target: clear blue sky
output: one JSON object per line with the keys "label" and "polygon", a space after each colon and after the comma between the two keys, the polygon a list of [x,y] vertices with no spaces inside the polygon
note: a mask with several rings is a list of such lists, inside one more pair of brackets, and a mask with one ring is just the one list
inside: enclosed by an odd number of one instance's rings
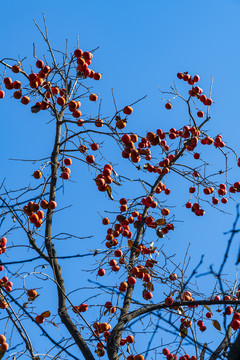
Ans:
{"label": "clear blue sky", "polygon": [[[175,100],[173,110],[166,112],[159,89],[166,90],[176,81],[179,91],[186,92],[186,88],[176,77],[177,71],[187,71],[191,74],[199,74],[201,79],[199,85],[208,92],[213,77],[213,96],[214,104],[211,109],[211,120],[207,126],[210,137],[222,133],[227,145],[233,147],[240,157],[239,140],[239,113],[238,109],[239,95],[240,67],[239,26],[240,4],[238,0],[186,1],[152,1],[148,4],[144,1],[94,1],[89,2],[69,1],[51,1],[46,4],[27,1],[22,2],[10,1],[1,4],[1,43],[0,58],[13,58],[26,56],[33,65],[32,49],[35,42],[36,54],[41,58],[46,48],[33,22],[33,17],[42,28],[43,24],[41,14],[45,12],[50,40],[55,49],[64,50],[66,37],[68,41],[68,49],[76,48],[76,35],[79,34],[80,47],[85,50],[99,48],[94,57],[94,67],[103,74],[100,82],[94,83],[96,92],[103,98],[102,113],[106,116],[111,116],[115,113],[110,90],[113,88],[119,109],[147,94],[147,99],[134,106],[134,113],[129,121],[129,131],[136,131],[145,136],[147,130],[154,131],[161,126],[164,130],[185,125],[188,120],[186,113],[179,100]],[[34,184],[31,175],[38,165],[30,163],[8,161],[12,158],[38,159],[48,155],[53,143],[53,125],[48,123],[47,113],[32,116],[29,107],[25,107],[10,99],[9,92],[4,101],[0,101],[1,119],[1,158],[2,168],[0,182],[6,177],[5,184],[10,189]],[[223,233],[231,228],[235,213],[235,205],[232,201],[225,207],[231,215],[218,212],[205,205],[206,215],[200,218],[194,216],[183,207],[188,198],[187,184],[170,177],[167,183],[173,192],[168,199],[169,206],[176,206],[176,217],[179,221],[176,225],[176,231],[163,241],[165,252],[176,253],[176,262],[181,262],[189,243],[191,259],[189,273],[199,261],[201,254],[205,254],[202,272],[207,271],[209,265],[213,264],[217,268],[222,259],[227,240]],[[71,244],[62,243],[58,245],[59,254],[87,253],[88,249],[101,248],[105,233],[101,226],[98,211],[103,215],[105,210],[114,211],[118,208],[105,195],[97,192],[91,172],[79,163],[73,163],[72,170],[71,183],[65,183],[65,194],[61,206],[73,204],[72,208],[56,216],[57,232],[63,231],[82,236],[95,235],[94,239],[87,241],[71,240]],[[70,291],[79,286],[76,280],[82,266],[76,261],[63,264],[63,271],[71,280],[67,287]],[[236,270],[234,265],[240,241],[235,237],[228,267],[226,271],[233,282]],[[240,169],[236,168],[229,173],[229,183],[240,180]],[[80,303],[92,295],[86,291],[72,298]],[[215,164],[215,154],[213,150],[209,156],[203,149],[205,161]],[[94,116],[97,112],[97,107],[92,104],[87,110]],[[124,189],[113,195],[117,199],[124,194]],[[39,302],[35,312],[46,310]],[[102,283],[109,286],[110,280],[103,279]],[[84,266],[89,266],[89,257],[84,262]],[[89,273],[82,273],[87,279],[91,277]],[[14,236],[9,236],[9,241],[14,243]],[[201,291],[206,291],[203,281]],[[123,171],[125,164],[118,167]],[[24,251],[19,252],[24,259]],[[238,193],[234,199],[239,200]],[[31,68],[26,66],[26,72]],[[212,282],[207,292],[211,290]]]}

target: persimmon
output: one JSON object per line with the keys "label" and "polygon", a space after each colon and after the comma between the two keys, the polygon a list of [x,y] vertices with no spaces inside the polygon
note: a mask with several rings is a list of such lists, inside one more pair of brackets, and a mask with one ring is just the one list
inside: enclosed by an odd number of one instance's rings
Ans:
{"label": "persimmon", "polygon": [[30,102],[30,98],[27,96],[23,96],[21,99],[21,103],[25,105],[26,105]]}
{"label": "persimmon", "polygon": [[83,55],[83,51],[80,49],[76,49],[74,52],[74,56],[77,58],[79,58]]}
{"label": "persimmon", "polygon": [[61,96],[57,98],[57,104],[60,106],[64,106],[65,105],[65,101],[64,97],[61,97]]}
{"label": "persimmon", "polygon": [[43,200],[40,202],[40,206],[44,209],[48,209],[48,201],[47,200]]}
{"label": "persimmon", "polygon": [[45,319],[42,315],[38,315],[35,317],[35,321],[39,324],[42,324],[45,320]]}
{"label": "persimmon", "polygon": [[3,352],[7,351],[9,347],[8,343],[4,342],[5,343],[2,343],[0,347],[0,351]]}
{"label": "persimmon", "polygon": [[101,78],[101,74],[99,73],[95,73],[93,76],[94,80],[100,80]]}
{"label": "persimmon", "polygon": [[22,96],[22,92],[20,91],[16,91],[13,93],[13,97],[16,99],[20,99]]}
{"label": "persimmon", "polygon": [[15,73],[19,73],[21,70],[19,65],[13,65],[11,68],[12,72]]}
{"label": "persimmon", "polygon": [[132,107],[128,106],[125,106],[123,110],[123,113],[127,115],[131,115],[133,111]]}
{"label": "persimmon", "polygon": [[95,94],[90,94],[89,99],[90,101],[94,101],[94,103],[97,99],[99,97]]}
{"label": "persimmon", "polygon": [[0,336],[0,344],[4,344],[2,343],[6,342],[6,338],[2,333]]}
{"label": "persimmon", "polygon": [[145,360],[144,356],[142,355],[138,355],[140,354],[136,355],[135,354],[134,360]]}
{"label": "persimmon", "polygon": [[92,60],[93,56],[94,55],[90,52],[84,52],[82,55],[82,56],[84,59],[85,60]]}
{"label": "persimmon", "polygon": [[48,207],[50,210],[54,210],[57,206],[57,205],[56,201],[50,201],[48,205]]}
{"label": "persimmon", "polygon": [[38,170],[33,173],[33,177],[36,179],[40,179],[42,176],[42,172],[39,170]]}

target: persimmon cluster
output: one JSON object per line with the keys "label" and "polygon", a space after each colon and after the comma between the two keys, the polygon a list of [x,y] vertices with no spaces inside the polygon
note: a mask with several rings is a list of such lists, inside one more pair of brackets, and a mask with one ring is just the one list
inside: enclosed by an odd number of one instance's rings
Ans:
{"label": "persimmon cluster", "polygon": [[[86,157],[85,158],[87,163],[89,164],[93,164],[95,162],[95,158],[94,155],[86,155]],[[85,144],[81,144],[78,149],[81,152],[79,153],[85,154],[87,152],[87,148]]]}
{"label": "persimmon cluster", "polygon": [[111,314],[116,313],[116,307],[113,306],[112,303],[113,302],[107,301],[104,306],[105,306],[105,307],[110,313]]}
{"label": "persimmon cluster", "polygon": [[84,303],[83,303],[78,306],[74,306],[72,309],[73,312],[75,313],[82,312],[86,312],[88,308],[88,305]]}
{"label": "persimmon cluster", "polygon": [[1,254],[5,253],[7,248],[6,246],[7,242],[7,238],[3,237],[2,237],[0,241],[0,254]]}
{"label": "persimmon cluster", "polygon": [[60,177],[65,180],[69,179],[71,172],[70,168],[67,166],[70,166],[72,164],[72,160],[69,158],[65,158],[64,161],[64,165],[67,165],[65,166],[61,166],[61,173]]}
{"label": "persimmon cluster", "polygon": [[104,167],[103,172],[96,176],[95,182],[98,188],[98,190],[102,192],[107,191],[108,187],[108,185],[112,183],[113,180],[111,176],[113,170],[111,165],[110,164],[106,164]]}
{"label": "persimmon cluster", "polygon": [[31,201],[32,202],[29,202],[27,206],[26,204],[23,208],[24,213],[29,217],[29,221],[33,224],[38,228],[42,226],[42,220],[44,217],[44,212],[41,210],[39,210],[39,206],[38,204]]}
{"label": "persimmon cluster", "polygon": [[3,276],[1,280],[0,278],[0,288],[6,288],[4,289],[8,292],[11,292],[12,290],[13,283],[10,281],[9,280],[7,276],[4,276],[4,278]]}
{"label": "persimmon cluster", "polygon": [[6,343],[6,339],[5,335],[1,334],[0,337],[0,353],[3,353],[8,350],[9,346],[7,342]]}
{"label": "persimmon cluster", "polygon": [[[68,105],[68,108],[74,118],[80,119],[76,122],[80,127],[84,122],[81,118],[80,120],[81,112],[79,109],[81,105],[80,101],[70,100],[67,105],[66,102],[67,90],[64,88],[60,88],[56,86],[52,86],[48,79],[49,75],[55,70],[46,65],[45,65],[43,61],[39,59],[36,63],[36,67],[40,71],[31,73],[28,75],[23,71],[19,65],[15,64],[11,67],[12,72],[16,74],[19,73],[23,73],[28,79],[30,88],[35,90],[42,95],[43,99],[42,101],[38,101],[31,109],[34,114],[42,110],[46,110],[55,103],[62,107]],[[74,53],[73,61],[76,57],[77,76],[81,78],[92,78],[95,80],[100,80],[102,75],[88,68],[94,55],[90,52],[84,52],[80,49],[76,49]],[[20,100],[23,105],[28,105],[30,101],[30,97],[22,94],[22,90],[23,88],[21,82],[17,80],[13,81],[10,77],[6,77],[3,82],[7,90],[16,90],[13,95],[14,98]],[[89,94],[89,101],[96,101],[98,97],[96,94]],[[5,94],[4,90],[0,90],[0,99],[4,98]],[[52,102],[49,100],[52,99]]]}
{"label": "persimmon cluster", "polygon": [[[38,204],[31,201],[27,204],[29,205],[25,205],[23,208],[24,213],[28,216],[30,223],[34,224],[36,227],[37,228],[41,227],[42,225],[44,216],[45,216],[43,211],[41,210],[39,210],[39,206]],[[40,207],[41,205],[42,209],[48,209],[52,210],[56,208],[57,207],[57,203],[54,201],[50,201],[49,203],[47,202],[49,201],[43,200],[40,203]]]}
{"label": "persimmon cluster", "polygon": [[45,319],[49,317],[51,315],[50,311],[45,311],[41,314],[36,316],[35,319],[36,323],[41,324],[45,321]]}
{"label": "persimmon cluster", "polygon": [[[176,360],[178,359],[177,355],[172,354],[168,348],[164,348],[162,351],[163,355],[167,356],[166,357],[166,360]],[[179,360],[197,360],[197,357],[195,356],[191,356],[190,358],[190,355],[186,354],[184,355],[179,357]]]}

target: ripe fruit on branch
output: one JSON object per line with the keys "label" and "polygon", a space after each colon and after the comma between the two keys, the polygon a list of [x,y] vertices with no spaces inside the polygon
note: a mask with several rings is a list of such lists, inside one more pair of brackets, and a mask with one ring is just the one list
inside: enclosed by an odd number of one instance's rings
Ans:
{"label": "ripe fruit on branch", "polygon": [[87,311],[88,307],[88,305],[84,303],[82,303],[79,307],[79,311],[82,312],[83,312]]}
{"label": "ripe fruit on branch", "polygon": [[149,291],[144,291],[143,296],[145,300],[150,300],[153,296],[153,294]]}
{"label": "ripe fruit on branch", "polygon": [[63,97],[58,97],[57,100],[57,104],[60,106],[64,106],[66,101],[65,102],[65,98]]}
{"label": "ripe fruit on branch", "polygon": [[0,336],[0,344],[2,344],[6,342],[6,338],[2,333]]}
{"label": "ripe fruit on branch", "polygon": [[69,179],[70,175],[69,172],[64,171],[63,173],[62,171],[61,178],[65,180]]}
{"label": "ripe fruit on branch", "polygon": [[48,205],[48,209],[53,210],[57,207],[57,205],[56,201],[50,201]]}
{"label": "ripe fruit on branch", "polygon": [[202,111],[198,111],[197,114],[198,117],[202,118],[204,116],[204,112]]}
{"label": "ripe fruit on branch", "polygon": [[92,60],[93,56],[94,55],[90,52],[84,52],[82,56],[83,57],[85,61],[90,60]]}
{"label": "ripe fruit on branch", "polygon": [[94,103],[97,99],[99,97],[95,94],[90,94],[89,99],[90,101],[94,101]]}
{"label": "ripe fruit on branch", "polygon": [[171,306],[174,302],[173,298],[171,297],[167,297],[164,302],[165,302],[166,305]]}
{"label": "ripe fruit on branch", "polygon": [[144,360],[145,359],[143,355],[138,354],[134,356],[134,360]]}
{"label": "ripe fruit on branch", "polygon": [[121,292],[125,292],[127,290],[128,286],[129,285],[125,282],[121,282],[119,287],[119,291]]}
{"label": "ripe fruit on branch", "polygon": [[21,99],[21,103],[25,105],[26,105],[30,102],[30,98],[26,96],[23,96]]}
{"label": "ripe fruit on branch", "polygon": [[114,251],[114,255],[117,257],[121,257],[123,254],[122,250],[118,249]]}
{"label": "ripe fruit on branch", "polygon": [[44,62],[41,60],[37,60],[36,65],[37,68],[42,69],[44,66]]}
{"label": "ripe fruit on branch", "polygon": [[123,110],[123,113],[127,115],[131,115],[133,111],[132,107],[128,106],[125,106]]}
{"label": "ripe fruit on branch", "polygon": [[75,110],[74,112],[73,110],[72,116],[75,118],[80,118],[82,113],[81,112],[80,110]]}
{"label": "ripe fruit on branch", "polygon": [[165,104],[165,108],[168,109],[172,109],[172,104],[169,102]]}
{"label": "ripe fruit on branch", "polygon": [[126,342],[131,343],[135,342],[134,341],[134,337],[132,335],[128,335],[126,338]]}
{"label": "ripe fruit on branch", "polygon": [[99,269],[98,272],[99,277],[100,276],[104,276],[105,274],[105,269]]}
{"label": "ripe fruit on branch", "polygon": [[20,91],[16,91],[13,93],[13,97],[16,99],[20,99],[22,96],[22,92]]}
{"label": "ripe fruit on branch", "polygon": [[132,276],[131,275],[128,279],[128,283],[131,285],[137,284],[136,283],[136,278],[135,278]]}
{"label": "ripe fruit on branch", "polygon": [[33,301],[38,295],[36,290],[34,289],[29,289],[27,292],[27,296],[28,296],[30,301]]}
{"label": "ripe fruit on branch", "polygon": [[74,52],[74,56],[78,58],[82,57],[83,53],[84,52],[80,49],[76,49]]}
{"label": "ripe fruit on branch", "polygon": [[42,200],[40,203],[40,205],[42,208],[43,209],[48,209],[48,201],[46,200]]}
{"label": "ripe fruit on branch", "polygon": [[42,315],[38,315],[35,317],[35,321],[39,324],[42,324],[45,320],[45,319]]}
{"label": "ripe fruit on branch", "polygon": [[95,162],[95,157],[92,155],[88,155],[86,158],[87,163],[90,163],[91,164]]}
{"label": "ripe fruit on branch", "polygon": [[12,79],[9,77],[5,78],[4,77],[4,81],[3,79],[5,85],[9,85],[12,84]]}
{"label": "ripe fruit on branch", "polygon": [[19,73],[21,70],[19,66],[17,65],[13,65],[11,68],[12,72],[15,73]]}
{"label": "ripe fruit on branch", "polygon": [[95,126],[98,127],[102,127],[103,125],[103,120],[101,119],[96,119],[95,122]]}
{"label": "ripe fruit on branch", "polygon": [[0,90],[0,99],[3,99],[5,95],[5,92],[2,90]]}
{"label": "ripe fruit on branch", "polygon": [[8,343],[3,342],[0,347],[0,352],[4,352],[8,350],[9,346]]}
{"label": "ripe fruit on branch", "polygon": [[99,73],[94,73],[93,77],[95,81],[96,80],[100,80],[101,78],[101,74]]}
{"label": "ripe fruit on branch", "polygon": [[93,151],[97,151],[99,149],[99,145],[96,143],[92,143],[90,146]]}
{"label": "ripe fruit on branch", "polygon": [[161,210],[161,214],[164,216],[170,215],[168,214],[170,213],[169,209],[165,208]]}
{"label": "ripe fruit on branch", "polygon": [[104,226],[105,225],[108,225],[110,221],[109,220],[108,218],[103,218],[102,222]]}
{"label": "ripe fruit on branch", "polygon": [[38,170],[33,173],[33,177],[36,179],[40,179],[42,176],[42,172]]}
{"label": "ripe fruit on branch", "polygon": [[70,166],[72,164],[72,160],[70,158],[66,158],[64,159],[64,163],[66,166]]}
{"label": "ripe fruit on branch", "polygon": [[169,275],[169,279],[172,281],[178,280],[176,279],[178,278],[177,274],[173,273]]}

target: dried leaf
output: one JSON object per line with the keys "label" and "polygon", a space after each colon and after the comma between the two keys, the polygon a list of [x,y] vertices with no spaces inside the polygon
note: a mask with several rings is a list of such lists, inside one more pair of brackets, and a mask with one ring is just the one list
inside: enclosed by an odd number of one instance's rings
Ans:
{"label": "dried leaf", "polygon": [[179,330],[179,334],[183,340],[187,335],[188,333],[188,329],[182,324],[181,323]]}
{"label": "dried leaf", "polygon": [[1,350],[0,355],[0,359],[2,359],[5,353],[5,350],[3,353]]}
{"label": "dried leaf", "polygon": [[53,321],[49,321],[50,323],[59,329],[59,326],[55,323]]}
{"label": "dried leaf", "polygon": [[203,306],[212,314],[210,315],[213,315],[211,309],[206,305]]}
{"label": "dried leaf", "polygon": [[157,227],[156,234],[159,238],[163,238],[164,236],[164,235],[159,227],[158,229]]}
{"label": "dried leaf", "polygon": [[40,111],[41,107],[40,105],[35,105],[31,107],[31,112],[34,113],[38,113]]}
{"label": "dried leaf", "polygon": [[148,282],[146,288],[150,291],[154,291],[154,287],[152,283],[150,282]]}
{"label": "dried leaf", "polygon": [[158,274],[151,269],[149,269],[150,274],[153,275],[158,276]]}
{"label": "dried leaf", "polygon": [[139,154],[144,155],[148,155],[149,154],[148,150],[142,149],[140,149],[138,150]]}
{"label": "dried leaf", "polygon": [[132,240],[128,240],[128,244],[129,248],[132,248],[133,244],[133,241]]}
{"label": "dried leaf", "polygon": [[121,186],[121,184],[115,180],[113,179],[112,178],[112,182],[119,186]]}
{"label": "dried leaf", "polygon": [[215,328],[220,331],[221,331],[221,327],[218,321],[216,320],[212,320],[212,323]]}
{"label": "dried leaf", "polygon": [[50,317],[51,313],[50,311],[46,311],[42,313],[41,316],[43,316],[45,318]]}
{"label": "dried leaf", "polygon": [[148,273],[148,269],[144,268],[140,268],[139,271],[141,273]]}
{"label": "dried leaf", "polygon": [[107,193],[110,199],[113,200],[114,200],[113,196],[112,195],[112,190],[109,184],[107,187]]}
{"label": "dried leaf", "polygon": [[166,223],[166,219],[162,218],[163,219],[157,219],[156,221],[157,225],[161,226],[159,225],[165,225]]}

